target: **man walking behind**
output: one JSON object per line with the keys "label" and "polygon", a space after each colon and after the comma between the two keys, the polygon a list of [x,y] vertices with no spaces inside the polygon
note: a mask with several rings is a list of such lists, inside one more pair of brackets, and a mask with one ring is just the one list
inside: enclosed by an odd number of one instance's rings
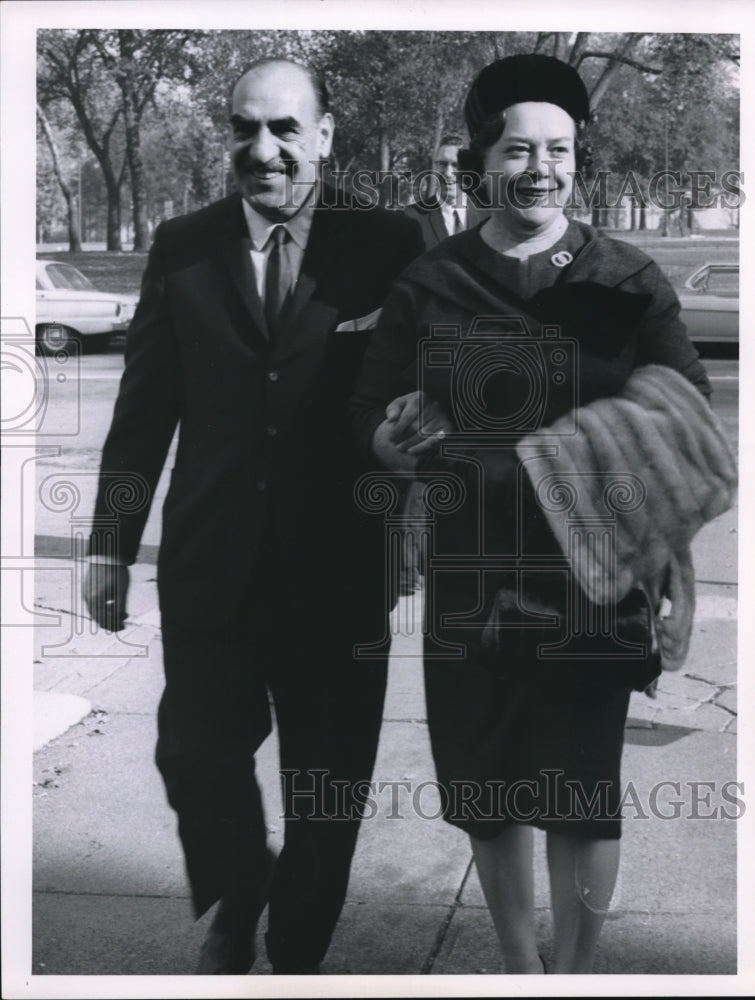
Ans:
{"label": "man walking behind", "polygon": [[483,221],[487,213],[477,207],[464,191],[458,177],[459,165],[458,158],[463,142],[458,136],[448,135],[441,139],[433,160],[433,170],[435,174],[435,192],[433,196],[409,206],[405,210],[406,215],[420,224],[425,250],[429,250],[450,236],[474,226]]}

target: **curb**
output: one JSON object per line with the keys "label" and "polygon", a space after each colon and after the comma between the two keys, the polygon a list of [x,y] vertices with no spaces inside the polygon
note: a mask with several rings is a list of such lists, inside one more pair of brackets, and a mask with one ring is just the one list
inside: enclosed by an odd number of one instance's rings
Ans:
{"label": "curb", "polygon": [[33,752],[40,750],[50,741],[62,735],[70,728],[82,720],[91,710],[91,703],[81,696],[65,693],[56,693],[37,690],[33,692]]}

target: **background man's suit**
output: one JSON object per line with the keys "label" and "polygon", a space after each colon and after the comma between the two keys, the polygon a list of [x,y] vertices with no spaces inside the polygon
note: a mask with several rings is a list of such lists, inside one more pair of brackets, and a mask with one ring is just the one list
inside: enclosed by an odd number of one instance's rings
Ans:
{"label": "background man's suit", "polygon": [[[264,823],[252,755],[270,730],[269,688],[277,717],[287,812],[285,845],[271,878],[268,952],[274,965],[311,967],[322,959],[342,906],[358,827],[358,793],[335,798],[322,773],[349,783],[371,777],[381,717],[386,673],[385,661],[353,661],[352,645],[381,639],[385,629],[383,525],[378,517],[360,514],[353,500],[353,484],[364,469],[352,432],[348,405],[370,331],[336,330],[336,326],[378,310],[395,276],[422,250],[416,226],[396,212],[316,209],[300,275],[284,326],[271,344],[256,289],[241,198],[234,195],[191,215],[166,222],[157,230],[126,348],[126,367],[103,455],[103,474],[139,473],[154,492],[177,422],[181,432],[164,513],[158,572],[167,686],[160,706],[157,760],[179,823],[196,914],[200,915],[230,887],[245,884],[264,901],[268,871]],[[133,563],[148,510],[144,507],[119,518],[119,555]],[[110,513],[104,477],[96,505],[91,553],[102,545],[98,522]],[[336,812],[340,818],[326,822],[306,818]]]}
{"label": "background man's suit", "polygon": [[[439,202],[424,204],[418,203],[407,207],[403,212],[406,216],[419,223],[425,251],[429,250],[444,240],[450,235],[446,227]],[[487,215],[474,207],[470,200],[467,200],[466,209],[466,222],[463,228],[467,229],[472,228],[482,221]]]}

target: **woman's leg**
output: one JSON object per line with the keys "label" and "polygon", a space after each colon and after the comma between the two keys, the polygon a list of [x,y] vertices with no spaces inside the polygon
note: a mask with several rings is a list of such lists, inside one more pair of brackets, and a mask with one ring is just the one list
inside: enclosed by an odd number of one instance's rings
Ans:
{"label": "woman's leg", "polygon": [[493,840],[481,840],[470,837],[475,862],[484,894],[499,940],[503,957],[505,974],[542,974],[543,966],[537,951],[534,921],[533,830],[526,826],[512,824]]}
{"label": "woman's leg", "polygon": [[589,839],[548,831],[547,848],[554,924],[555,962],[552,973],[591,974],[599,936],[610,905],[619,868],[620,840]]}

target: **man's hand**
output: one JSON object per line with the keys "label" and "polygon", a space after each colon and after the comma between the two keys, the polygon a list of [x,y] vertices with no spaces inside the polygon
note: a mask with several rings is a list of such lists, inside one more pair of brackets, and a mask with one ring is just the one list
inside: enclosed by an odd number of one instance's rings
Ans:
{"label": "man's hand", "polygon": [[125,565],[95,562],[91,562],[87,569],[82,586],[82,595],[92,619],[101,627],[109,631],[121,631],[125,626],[127,593],[129,585],[129,571]]}
{"label": "man's hand", "polygon": [[409,394],[398,397],[391,402],[386,409],[386,420],[392,427],[389,438],[399,451],[416,457],[435,448],[447,433],[453,430],[453,425],[440,405],[425,394],[419,391],[415,391]]}
{"label": "man's hand", "polygon": [[392,438],[394,422],[386,419],[377,427],[372,440],[372,451],[384,467],[392,471],[404,471],[413,472],[417,464],[417,458],[398,448]]}

